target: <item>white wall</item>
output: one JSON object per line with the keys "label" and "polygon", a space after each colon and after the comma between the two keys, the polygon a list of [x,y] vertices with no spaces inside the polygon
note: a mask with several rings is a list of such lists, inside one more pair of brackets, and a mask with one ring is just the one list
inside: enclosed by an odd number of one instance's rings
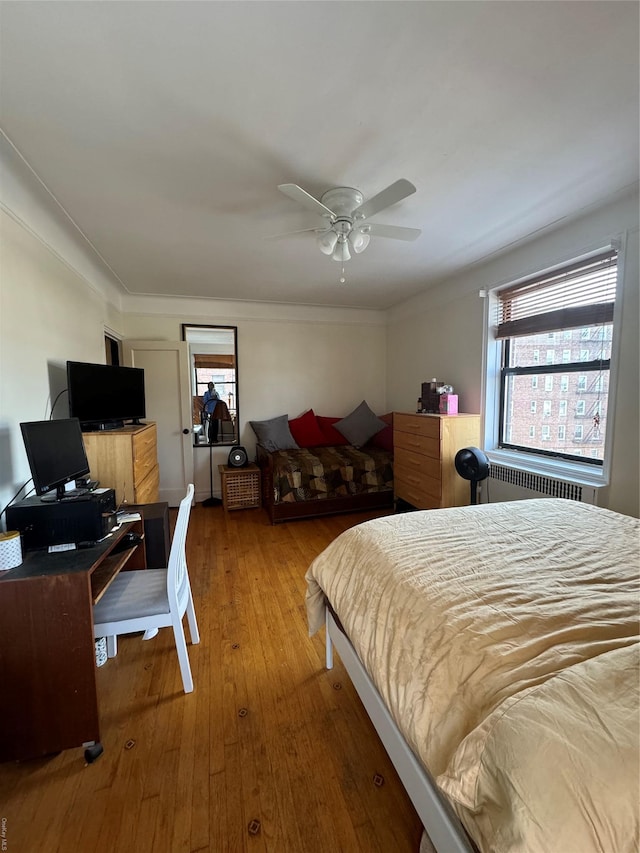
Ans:
{"label": "white wall", "polygon": [[[66,360],[105,362],[104,326],[117,327],[118,319],[113,310],[75,273],[29,232],[5,214],[0,213],[2,267],[0,279],[0,508],[4,506],[22,483],[30,477],[19,426],[22,421],[47,419],[51,413],[51,406],[60,392],[66,389]],[[68,416],[67,394],[63,392],[54,408],[56,416]]]}
{"label": "white wall", "polygon": [[391,409],[414,411],[422,382],[435,377],[454,386],[460,397],[460,411],[482,412],[484,300],[479,297],[479,290],[490,289],[570,259],[620,236],[626,239],[626,249],[622,264],[624,288],[620,356],[616,392],[616,410],[608,416],[614,421],[613,456],[610,487],[601,490],[599,504],[635,516],[640,515],[639,467],[639,400],[638,215],[638,193],[636,188],[608,204],[541,235],[535,240],[494,258],[392,309],[389,313],[387,370],[389,379],[387,400]]}
{"label": "white wall", "polygon": [[[380,312],[364,310],[314,308],[299,306],[205,300],[153,299],[126,297],[125,333],[129,338],[153,340],[180,340],[182,323],[238,326],[238,370],[240,413],[240,443],[247,448],[250,459],[254,458],[256,440],[248,421],[266,419],[285,414],[292,418],[312,407],[317,414],[328,416],[345,416],[364,398],[378,414],[386,413],[386,339],[385,316]],[[194,448],[194,472],[197,499],[205,498],[210,491],[209,448]],[[213,447],[214,494],[221,492],[217,465],[226,462],[229,447]]]}
{"label": "white wall", "polygon": [[[2,188],[2,208],[0,218],[0,510],[30,476],[19,425],[23,421],[46,419],[59,392],[66,388],[66,360],[105,362],[104,331],[105,325],[117,331],[120,326],[119,289],[107,270],[69,223],[52,199],[5,140],[0,135],[0,181]],[[67,394],[61,394],[55,409],[56,416],[67,416]]]}

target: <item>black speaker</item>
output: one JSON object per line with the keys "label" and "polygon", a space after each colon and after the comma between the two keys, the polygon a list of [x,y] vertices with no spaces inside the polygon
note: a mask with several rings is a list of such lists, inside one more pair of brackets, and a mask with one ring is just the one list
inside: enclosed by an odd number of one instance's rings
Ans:
{"label": "black speaker", "polygon": [[245,467],[248,463],[248,456],[244,447],[240,446],[233,446],[229,454],[228,461],[228,466],[236,468]]}

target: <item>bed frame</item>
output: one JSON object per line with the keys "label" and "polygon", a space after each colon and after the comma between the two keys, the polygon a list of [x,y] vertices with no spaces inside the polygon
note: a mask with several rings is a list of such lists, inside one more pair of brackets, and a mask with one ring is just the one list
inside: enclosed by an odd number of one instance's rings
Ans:
{"label": "bed frame", "polygon": [[333,646],[337,650],[351,680],[411,800],[433,845],[438,853],[477,853],[477,849],[468,836],[460,820],[407,744],[357,655],[350,641],[339,624],[331,608],[326,606],[326,668],[333,669]]}

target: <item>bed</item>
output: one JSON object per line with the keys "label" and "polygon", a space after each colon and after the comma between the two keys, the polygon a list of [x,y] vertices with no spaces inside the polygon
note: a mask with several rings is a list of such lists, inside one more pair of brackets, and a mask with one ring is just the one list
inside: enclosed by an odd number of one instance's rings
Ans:
{"label": "bed", "polygon": [[327,666],[334,642],[438,852],[453,851],[571,853],[638,851],[639,754],[639,563],[640,523],[636,519],[585,504],[559,499],[536,500],[407,513],[365,522],[343,533],[315,559],[307,571],[307,611],[311,636],[327,623]]}
{"label": "bed", "polygon": [[393,484],[393,454],[388,450],[374,446],[357,448],[350,445],[309,447],[270,451],[257,444],[256,461],[261,470],[262,498],[272,523],[353,511],[392,508],[394,499]]}

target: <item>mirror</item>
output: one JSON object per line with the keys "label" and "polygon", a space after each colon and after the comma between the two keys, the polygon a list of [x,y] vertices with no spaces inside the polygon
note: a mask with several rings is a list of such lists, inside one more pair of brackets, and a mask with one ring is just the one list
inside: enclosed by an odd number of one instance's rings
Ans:
{"label": "mirror", "polygon": [[208,447],[212,445],[233,445],[239,443],[239,423],[237,357],[237,327],[182,324],[182,338],[189,344],[189,352],[192,398],[192,429],[195,447]]}

